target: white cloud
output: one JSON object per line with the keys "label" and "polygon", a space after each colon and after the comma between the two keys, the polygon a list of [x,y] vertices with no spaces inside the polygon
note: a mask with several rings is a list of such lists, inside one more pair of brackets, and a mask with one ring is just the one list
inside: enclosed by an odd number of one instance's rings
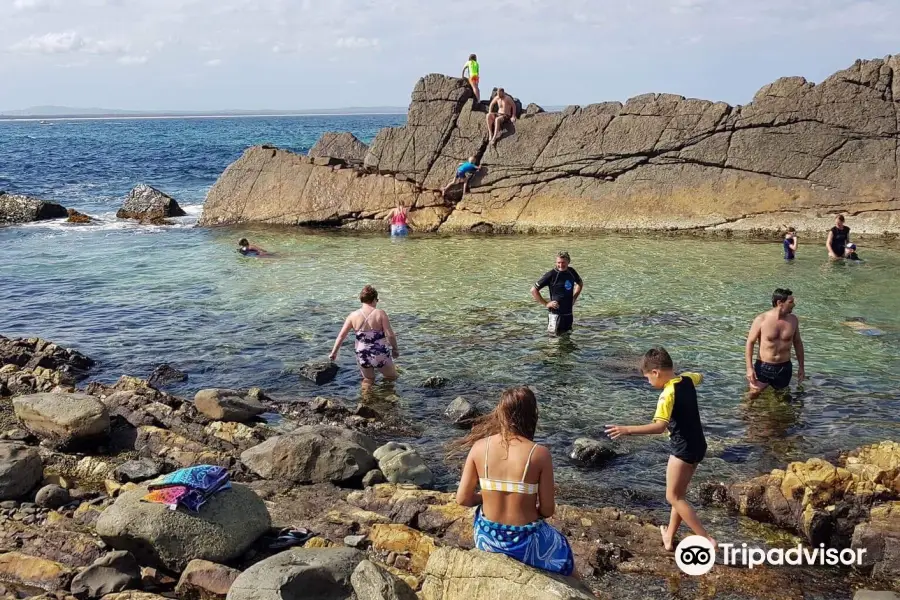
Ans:
{"label": "white cloud", "polygon": [[223,61],[220,59],[216,58],[205,62],[204,64],[209,67],[217,67],[221,65],[222,65]]}
{"label": "white cloud", "polygon": [[273,45],[271,49],[272,53],[279,54],[290,54],[295,53],[301,51],[303,47],[302,43],[278,43]]}
{"label": "white cloud", "polygon": [[374,38],[354,37],[341,37],[336,40],[335,44],[338,48],[353,49],[375,48],[379,46],[379,38]]}
{"label": "white cloud", "polygon": [[16,11],[46,10],[55,4],[55,0],[14,0],[13,7]]}
{"label": "white cloud", "polygon": [[26,54],[52,54],[75,53],[100,54],[124,54],[127,50],[127,44],[114,40],[99,40],[83,36],[75,31],[65,31],[67,32],[49,33],[39,36],[33,35],[12,45],[9,49],[14,52]]}
{"label": "white cloud", "polygon": [[125,55],[117,59],[117,62],[120,64],[129,66],[134,65],[142,65],[148,62],[148,56]]}

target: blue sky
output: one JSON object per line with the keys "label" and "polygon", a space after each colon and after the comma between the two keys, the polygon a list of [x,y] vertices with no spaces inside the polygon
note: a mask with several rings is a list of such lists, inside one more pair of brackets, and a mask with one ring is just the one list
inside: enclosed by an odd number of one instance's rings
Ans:
{"label": "blue sky", "polygon": [[465,3],[433,0],[0,0],[0,110],[47,104],[128,109],[293,109],[388,105],[405,106],[416,79],[429,72],[459,73],[470,51],[479,53],[483,88],[502,86],[525,102],[558,105],[620,100],[645,92],[667,92],[740,104],[749,102],[757,89],[780,76],[801,75],[816,82],[856,60],[900,53],[900,0],[497,0]]}

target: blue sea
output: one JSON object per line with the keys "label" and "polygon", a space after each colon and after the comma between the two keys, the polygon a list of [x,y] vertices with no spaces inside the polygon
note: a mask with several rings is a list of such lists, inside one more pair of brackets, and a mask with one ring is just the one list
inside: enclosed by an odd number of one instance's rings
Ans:
{"label": "blue sea", "polygon": [[[403,125],[404,115],[327,117],[92,120],[0,122],[0,189],[50,199],[100,219],[84,227],[56,221],[0,228],[0,333],[9,337],[40,336],[78,349],[100,362],[92,378],[111,383],[124,374],[145,377],[163,361],[189,373],[189,380],[170,389],[186,397],[205,387],[261,387],[282,398],[337,397],[352,405],[361,398],[351,343],[343,345],[337,381],[319,388],[297,374],[304,361],[325,358],[346,315],[358,307],[356,296],[365,283],[375,285],[398,334],[400,382],[374,390],[379,399],[423,430],[415,441],[448,488],[457,476],[443,461],[443,443],[460,433],[443,422],[443,409],[461,394],[489,409],[506,386],[532,385],[541,403],[540,440],[551,445],[565,499],[654,508],[665,518],[664,464],[669,452],[664,438],[634,437],[619,443],[622,456],[602,470],[585,469],[571,463],[567,453],[575,437],[600,437],[605,423],[641,424],[653,418],[657,393],[635,371],[635,360],[651,346],[666,345],[679,366],[707,376],[699,394],[711,453],[697,477],[710,480],[752,475],[812,456],[831,456],[864,443],[900,438],[900,254],[894,244],[872,241],[861,245],[862,264],[828,263],[819,240],[801,239],[797,261],[784,263],[779,242],[591,234],[504,237],[421,235],[393,242],[385,235],[250,225],[211,229],[195,227],[206,193],[224,169],[253,144],[269,144],[303,153],[326,131],[349,131],[369,143],[381,127]],[[808,380],[787,399],[766,396],[751,404],[745,397],[744,339],[752,317],[767,309],[773,288],[793,288],[806,346]],[[576,329],[569,339],[547,338],[545,313],[530,297],[531,284],[550,268],[559,249],[567,249],[586,285],[576,309]],[[126,193],[137,183],[149,183],[174,197],[188,212],[172,226],[146,226],[114,219]],[[275,253],[271,259],[244,258],[235,251],[240,236]],[[435,374],[449,380],[445,388],[429,390],[421,384]]]}

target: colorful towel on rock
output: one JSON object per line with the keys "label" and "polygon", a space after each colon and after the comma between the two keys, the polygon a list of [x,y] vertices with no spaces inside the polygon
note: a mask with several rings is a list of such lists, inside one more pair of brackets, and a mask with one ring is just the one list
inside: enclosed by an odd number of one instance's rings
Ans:
{"label": "colorful towel on rock", "polygon": [[174,510],[180,505],[196,513],[213,494],[231,487],[227,470],[223,467],[208,465],[197,465],[170,473],[154,480],[148,484],[149,493],[142,500],[166,505],[170,510]]}
{"label": "colorful towel on rock", "polygon": [[566,537],[542,519],[524,526],[510,526],[490,521],[482,515],[482,507],[478,506],[474,523],[474,536],[476,548],[483,551],[504,554],[527,565],[567,576],[574,572],[574,557]]}

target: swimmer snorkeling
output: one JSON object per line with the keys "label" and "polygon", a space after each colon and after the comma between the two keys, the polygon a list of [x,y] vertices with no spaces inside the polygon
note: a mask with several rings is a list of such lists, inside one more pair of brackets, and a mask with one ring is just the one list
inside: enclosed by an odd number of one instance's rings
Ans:
{"label": "swimmer snorkeling", "polygon": [[269,255],[269,253],[260,247],[250,244],[246,238],[241,238],[239,242],[238,252],[245,256],[260,256],[260,257]]}

